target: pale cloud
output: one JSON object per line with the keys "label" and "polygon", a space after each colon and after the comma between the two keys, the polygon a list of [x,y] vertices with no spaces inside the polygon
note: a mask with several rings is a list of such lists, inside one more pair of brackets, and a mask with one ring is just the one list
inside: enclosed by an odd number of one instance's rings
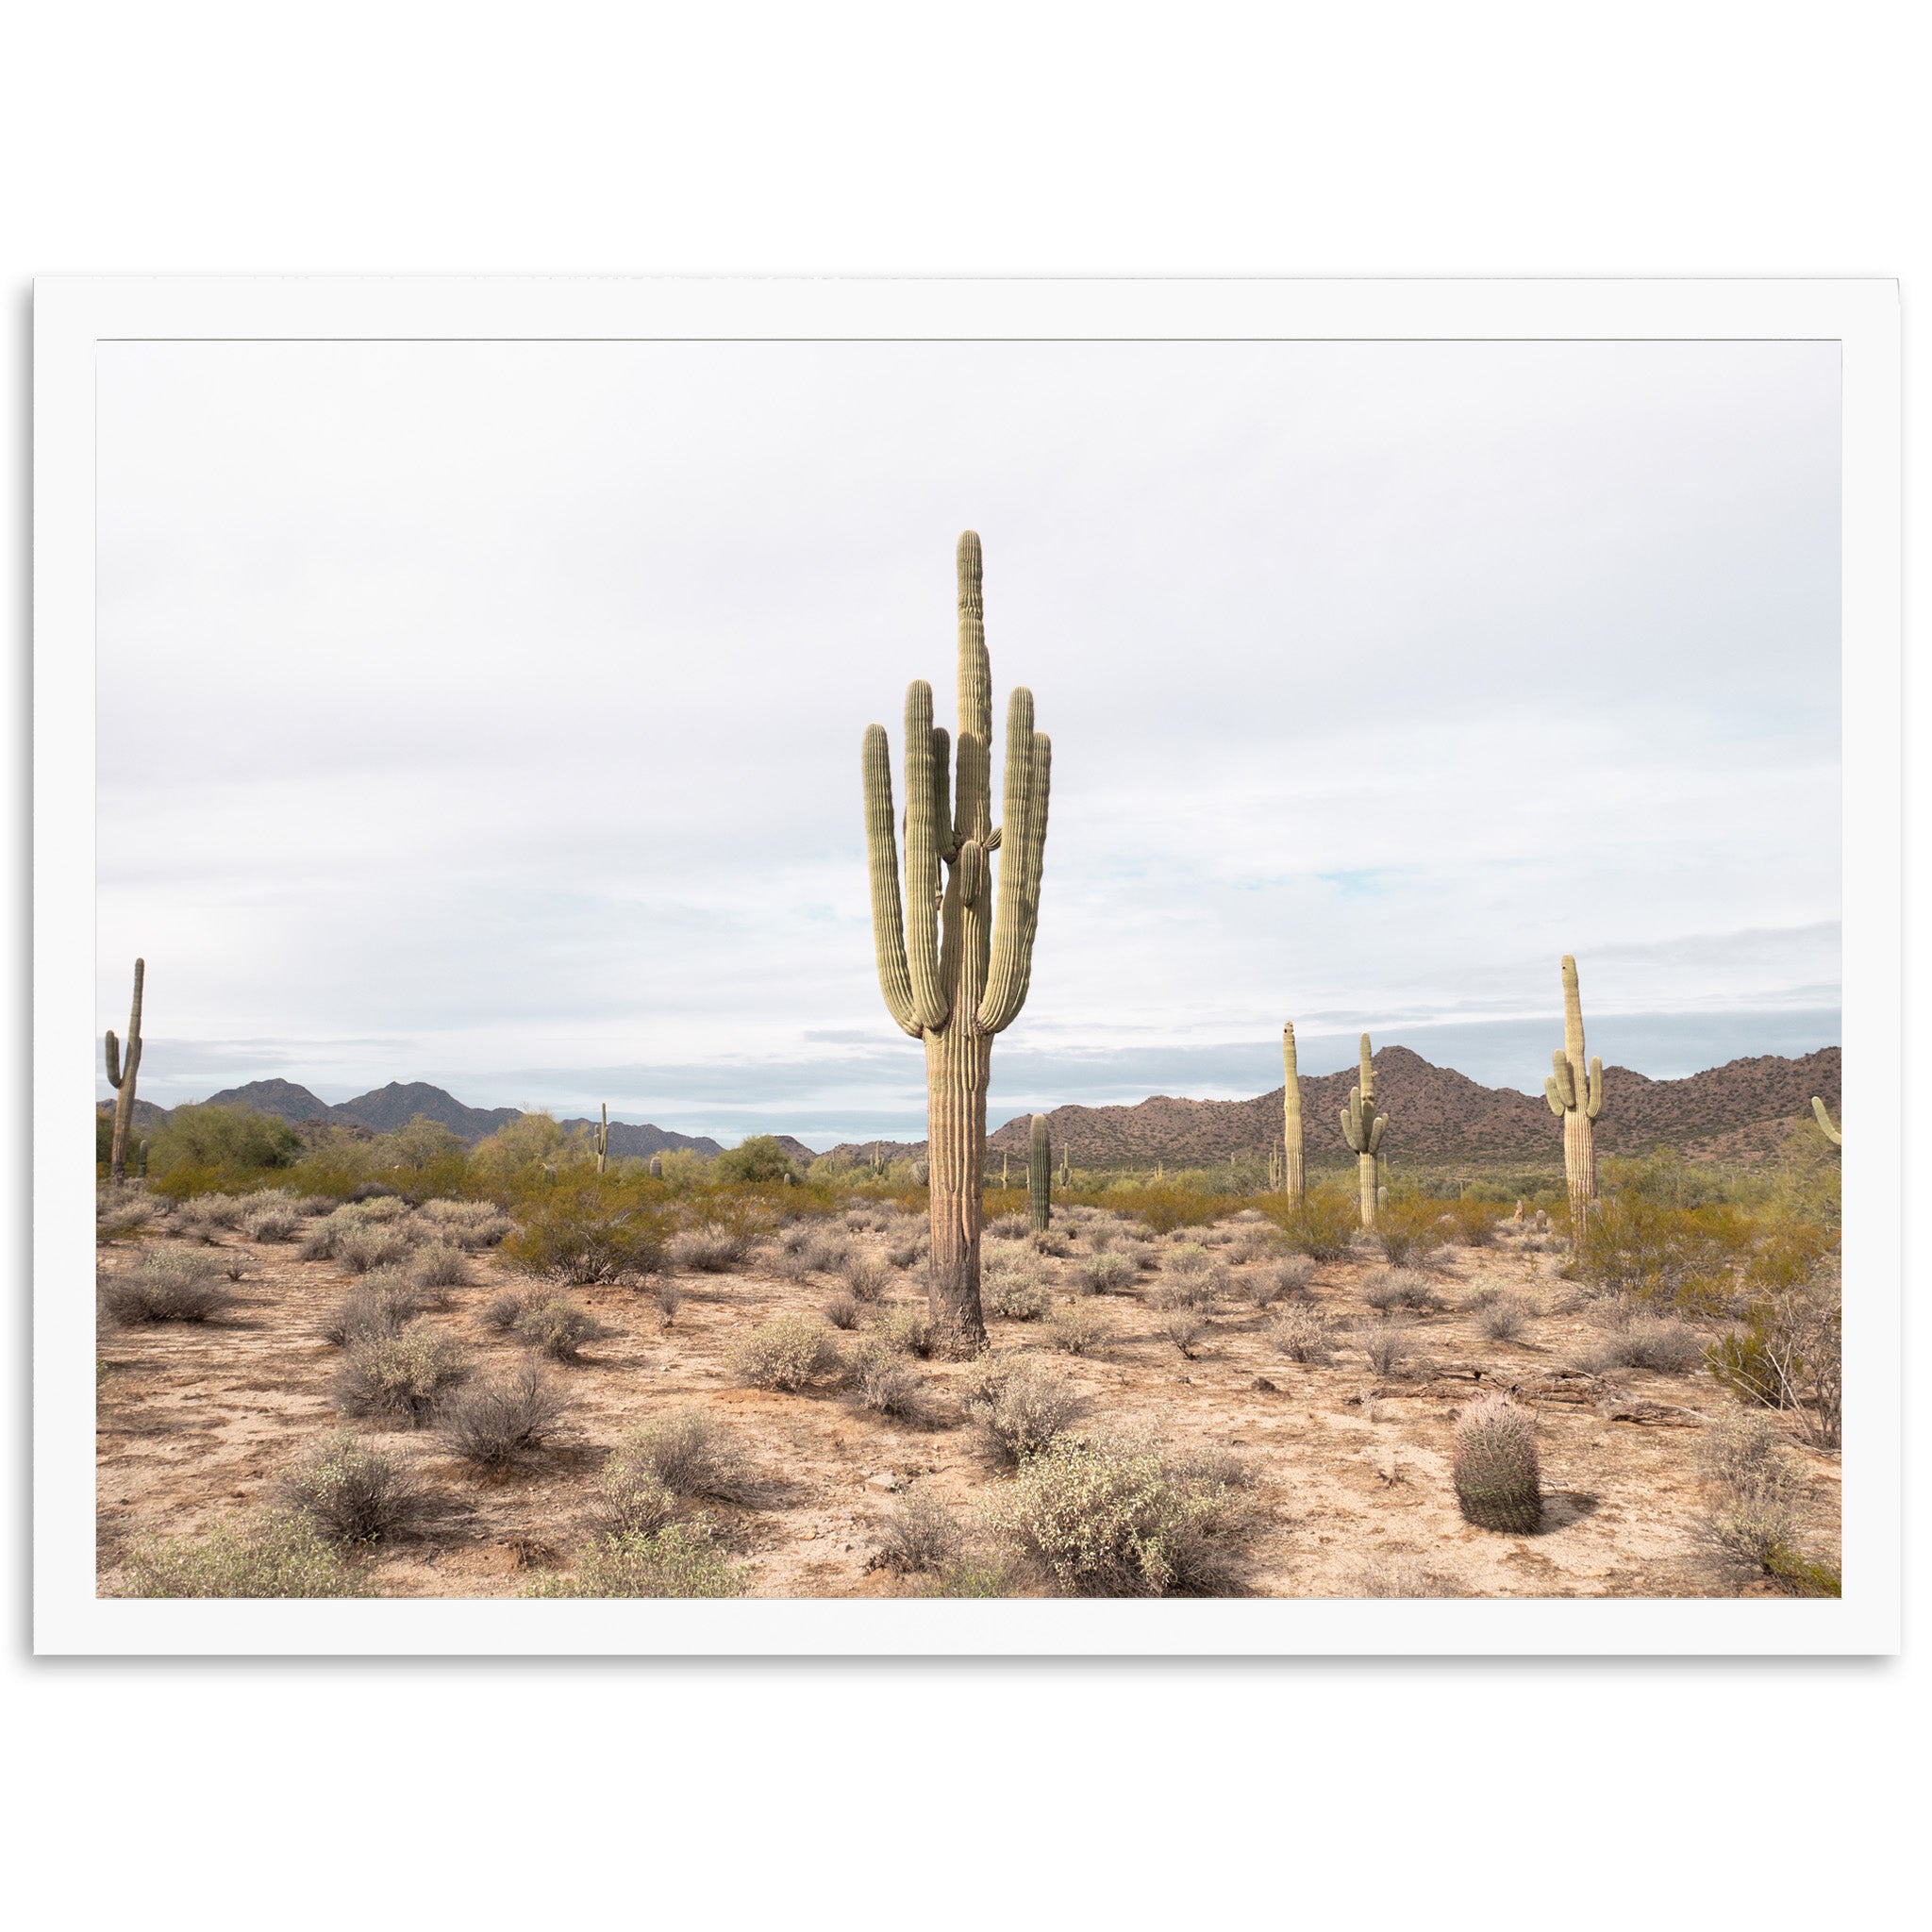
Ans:
{"label": "pale cloud", "polygon": [[1056,747],[1056,789],[1034,991],[994,1064],[1015,1105],[1143,1078],[1184,1087],[1266,1064],[1280,1021],[1405,1028],[1537,1085],[1546,1048],[1475,1034],[1554,1012],[1557,954],[1579,955],[1588,1002],[1671,1072],[1684,1051],[1803,1051],[1796,1022],[1831,1031],[1839,970],[1837,356],[1830,344],[1606,345],[115,345],[102,351],[100,1011],[114,1025],[134,952],[149,958],[152,1045],[142,1081],[158,1099],[278,1072],[340,1096],[391,1078],[435,1077],[475,1104],[584,1103],[631,1086],[637,1112],[694,1132],[808,1108],[822,1125],[899,1132],[918,1108],[920,1053],[885,1020],[874,977],[858,803],[858,736],[924,675],[951,711],[953,537],[970,524],[985,536],[994,680],[1030,683]]}

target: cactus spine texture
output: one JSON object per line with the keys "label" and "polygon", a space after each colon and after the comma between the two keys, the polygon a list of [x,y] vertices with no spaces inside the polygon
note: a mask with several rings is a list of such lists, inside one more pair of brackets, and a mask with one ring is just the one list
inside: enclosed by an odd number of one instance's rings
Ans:
{"label": "cactus spine texture", "polygon": [[1375,1225],[1377,1207],[1377,1157],[1389,1115],[1376,1109],[1374,1099],[1374,1079],[1370,1035],[1362,1033],[1359,1043],[1359,1080],[1340,1118],[1345,1141],[1358,1158],[1358,1179],[1361,1225],[1370,1229]]}
{"label": "cactus spine texture", "polygon": [[110,1148],[109,1176],[116,1181],[125,1178],[127,1144],[136,1101],[136,1077],[142,1048],[142,1021],[145,960],[138,958],[135,963],[132,1002],[125,1057],[112,1028],[105,1036],[106,1073],[108,1084],[116,1090],[116,1103]]}
{"label": "cactus spine texture", "polygon": [[1822,1098],[1813,1095],[1811,1104],[1814,1114],[1822,1130],[1832,1144],[1842,1147],[1842,1131],[1832,1125]]}
{"label": "cactus spine texture", "polygon": [[1546,1097],[1553,1112],[1562,1120],[1565,1172],[1569,1195],[1573,1237],[1580,1241],[1591,1203],[1597,1193],[1592,1128],[1602,1108],[1602,1059],[1585,1059],[1585,1040],[1577,969],[1573,957],[1565,955],[1561,961],[1565,1016],[1565,1046],[1553,1054],[1553,1075],[1546,1082]]}
{"label": "cactus spine texture", "polygon": [[[926,1054],[931,1246],[928,1296],[936,1344],[945,1353],[971,1355],[986,1340],[979,1292],[986,1100],[991,1041],[1022,1010],[1030,977],[1046,829],[1051,762],[1050,741],[1034,729],[1031,691],[1016,687],[1008,710],[1002,824],[991,822],[991,677],[984,633],[981,546],[970,530],[957,545],[958,741],[932,723],[932,689],[922,679],[908,687],[905,714],[905,881],[903,908],[887,732],[874,724],[863,734],[862,763],[872,908],[878,974],[887,1008],[903,1032],[924,1041]],[[1000,850],[996,894],[991,857]]]}
{"label": "cactus spine texture", "polygon": [[608,1104],[600,1104],[600,1125],[591,1131],[591,1144],[596,1159],[597,1172],[601,1174],[606,1172],[608,1139]]}
{"label": "cactus spine texture", "polygon": [[1049,1122],[1045,1115],[1036,1114],[1031,1118],[1028,1167],[1029,1215],[1031,1227],[1037,1232],[1044,1231],[1050,1226],[1051,1214],[1050,1194],[1052,1180],[1052,1162]]}
{"label": "cactus spine texture", "polygon": [[1461,1412],[1454,1431],[1453,1478],[1463,1516],[1477,1526],[1516,1534],[1532,1534],[1541,1524],[1541,1507],[1535,1422],[1529,1411],[1501,1392],[1477,1398]]}
{"label": "cactus spine texture", "polygon": [[1281,1187],[1291,1205],[1299,1205],[1306,1197],[1304,1133],[1296,1045],[1292,1023],[1284,1024],[1282,1044],[1284,1071],[1284,1151]]}

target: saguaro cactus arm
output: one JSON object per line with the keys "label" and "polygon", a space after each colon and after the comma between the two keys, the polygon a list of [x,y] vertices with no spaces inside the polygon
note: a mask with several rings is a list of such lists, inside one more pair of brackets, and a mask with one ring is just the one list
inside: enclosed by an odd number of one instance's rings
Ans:
{"label": "saguaro cactus arm", "polygon": [[878,976],[888,1011],[903,1031],[917,1039],[924,1030],[913,1002],[901,903],[888,737],[882,725],[871,724],[863,734],[862,758],[872,912]]}
{"label": "saguaro cactus arm", "polygon": [[1028,987],[1037,925],[1051,775],[1051,741],[1034,729],[1032,692],[1021,686],[1011,693],[1007,725],[1004,819],[989,837],[986,849],[1003,847],[988,981],[975,1016],[978,1027],[989,1034],[1004,1030],[1020,1012]]}
{"label": "saguaro cactus arm", "polygon": [[1833,1126],[1821,1096],[1813,1096],[1811,1106],[1819,1125],[1829,1141],[1835,1145],[1842,1146],[1842,1130]]}
{"label": "saguaro cactus arm", "polygon": [[118,1090],[122,1083],[122,1073],[118,1040],[115,1032],[110,1027],[105,1035],[106,1071],[108,1084]]}

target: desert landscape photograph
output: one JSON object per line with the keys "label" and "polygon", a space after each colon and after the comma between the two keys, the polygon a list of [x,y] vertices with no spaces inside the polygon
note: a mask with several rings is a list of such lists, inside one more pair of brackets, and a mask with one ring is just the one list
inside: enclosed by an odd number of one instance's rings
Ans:
{"label": "desert landscape photograph", "polygon": [[1763,1599],[1840,1595],[1842,1402],[1841,1086],[1839,351],[1832,341],[113,342],[99,355],[95,1588],[104,1599]]}

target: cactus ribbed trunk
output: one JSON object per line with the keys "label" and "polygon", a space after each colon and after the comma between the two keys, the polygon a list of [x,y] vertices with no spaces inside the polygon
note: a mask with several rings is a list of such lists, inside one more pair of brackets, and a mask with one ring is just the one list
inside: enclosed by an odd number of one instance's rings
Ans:
{"label": "cactus ribbed trunk", "polygon": [[1601,1058],[1586,1058],[1579,980],[1574,957],[1562,956],[1561,970],[1565,1008],[1565,1046],[1553,1054],[1553,1076],[1545,1081],[1547,1102],[1563,1122],[1563,1149],[1573,1239],[1580,1241],[1597,1191],[1592,1128],[1603,1105]]}
{"label": "cactus ribbed trunk", "polygon": [[991,1037],[974,1034],[969,1024],[949,1025],[925,1037],[928,1091],[929,1313],[937,1341],[947,1354],[971,1355],[985,1343],[979,1291],[987,1091]]}
{"label": "cactus ribbed trunk", "polygon": [[[991,824],[991,677],[984,634],[981,548],[970,530],[958,548],[958,746],[932,721],[932,690],[922,680],[908,688],[906,708],[905,896],[902,905],[888,741],[883,727],[872,724],[863,736],[862,765],[875,951],[882,995],[896,1024],[925,1042],[928,1084],[929,1308],[936,1348],[949,1355],[971,1355],[986,1341],[978,1288],[991,1041],[1022,1010],[1030,979],[1050,786],[1051,742],[1034,728],[1031,692],[1016,687],[1008,712],[1003,824]],[[948,750],[957,750],[957,776],[949,767]]]}
{"label": "cactus ribbed trunk", "polygon": [[1362,1227],[1372,1229],[1375,1226],[1378,1194],[1377,1157],[1389,1115],[1377,1111],[1374,1100],[1374,1074],[1370,1036],[1364,1032],[1359,1039],[1359,1079],[1340,1117],[1345,1142],[1358,1158],[1359,1208]]}
{"label": "cactus ribbed trunk", "polygon": [[1292,1023],[1283,1025],[1284,1096],[1284,1158],[1282,1189],[1291,1205],[1299,1205],[1306,1199],[1305,1151],[1301,1094],[1299,1084],[1297,1052]]}
{"label": "cactus ribbed trunk", "polygon": [[108,1083],[116,1089],[116,1105],[110,1147],[109,1176],[117,1182],[125,1178],[127,1144],[135,1108],[137,1070],[142,1055],[142,1023],[144,979],[144,958],[136,958],[131,1009],[125,1057],[111,1028],[106,1033],[106,1067]]}
{"label": "cactus ribbed trunk", "polygon": [[1028,1178],[1030,1225],[1035,1232],[1044,1232],[1051,1224],[1051,1207],[1052,1165],[1049,1124],[1046,1116],[1035,1114],[1030,1123]]}

